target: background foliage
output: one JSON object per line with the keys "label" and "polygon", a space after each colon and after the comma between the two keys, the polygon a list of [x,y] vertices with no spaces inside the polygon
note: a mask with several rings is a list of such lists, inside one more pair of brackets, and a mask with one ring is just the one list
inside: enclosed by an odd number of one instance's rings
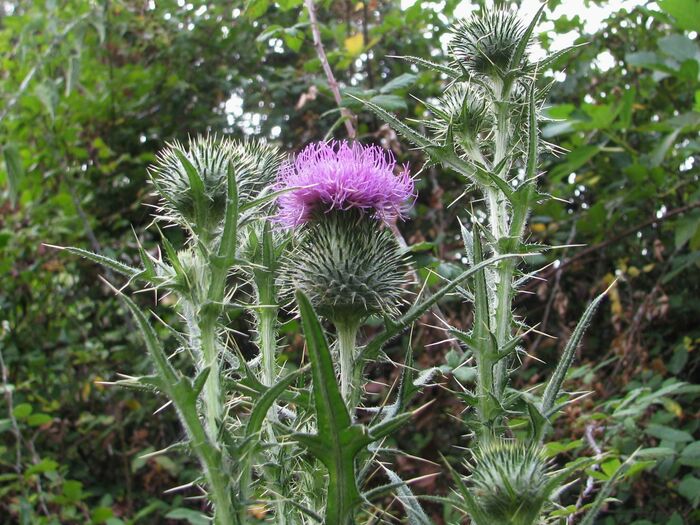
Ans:
{"label": "background foliage", "polygon": [[[263,135],[291,152],[330,133],[342,138],[344,129],[314,50],[307,15],[300,0],[232,2],[113,0],[6,1],[0,5],[0,48],[2,52],[0,127],[4,160],[0,169],[0,344],[3,361],[3,408],[0,414],[0,521],[10,523],[166,523],[170,520],[198,521],[190,511],[201,506],[195,490],[167,494],[195,466],[174,456],[141,457],[178,439],[174,418],[149,395],[104,387],[99,381],[148,372],[145,353],[121,305],[97,278],[102,271],[87,261],[63,256],[41,243],[81,246],[126,260],[137,258],[137,237],[146,247],[153,246],[146,168],[166,141],[206,132],[236,136]],[[699,520],[698,389],[691,385],[699,364],[700,160],[700,21],[698,0],[664,0],[613,12],[596,34],[586,34],[586,21],[573,10],[553,17],[562,1],[551,0],[539,44],[546,50],[565,37],[586,44],[559,59],[545,76],[555,76],[544,136],[563,151],[545,160],[542,190],[557,197],[536,208],[529,225],[532,240],[580,245],[553,251],[535,264],[553,263],[519,303],[520,314],[558,340],[532,333],[527,346],[532,357],[550,363],[590,299],[618,277],[618,284],[588,333],[570,389],[594,392],[561,415],[554,448],[574,454],[596,454],[596,447],[614,453],[594,476],[604,478],[615,469],[616,455],[642,447],[650,462],[618,487],[619,504],[610,506],[600,523],[681,524]],[[425,108],[407,93],[428,99],[438,93],[439,78],[388,55],[441,56],[443,39],[460,1],[416,2],[336,0],[318,3],[323,37],[330,63],[345,89],[404,116],[419,118]],[[446,374],[419,401],[436,400],[435,408],[422,413],[398,438],[404,451],[435,462],[457,457],[464,429],[454,419],[460,409],[445,389],[471,379],[462,372],[450,373],[451,346],[428,318],[412,335],[411,342],[419,367],[442,366]],[[400,226],[413,251],[416,268],[433,282],[451,274],[462,247],[446,205],[461,195],[461,183],[451,175],[431,167],[420,172],[418,206],[411,220]],[[358,113],[360,140],[384,143],[417,171],[424,160],[347,96],[345,105]],[[413,485],[418,494],[445,490],[449,476],[436,465],[405,456],[395,465],[404,479],[430,474]],[[394,381],[398,370],[378,365],[367,388],[378,396]],[[533,359],[523,363],[520,381],[534,384],[547,367]],[[454,325],[468,325],[471,313],[447,302],[441,308]],[[300,352],[300,339],[292,335],[284,352],[293,360]],[[143,304],[156,308],[166,300],[143,294]],[[436,521],[450,511],[428,503]],[[473,207],[467,194],[454,206]],[[298,326],[290,320],[286,333],[298,334]]]}

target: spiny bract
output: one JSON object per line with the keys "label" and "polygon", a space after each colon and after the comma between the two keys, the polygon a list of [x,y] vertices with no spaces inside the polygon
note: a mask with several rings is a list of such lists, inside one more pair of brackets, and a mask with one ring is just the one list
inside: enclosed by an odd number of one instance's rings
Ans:
{"label": "spiny bract", "polygon": [[381,224],[356,211],[335,211],[320,215],[318,219],[310,223],[301,231],[299,244],[286,258],[282,289],[294,290],[298,289],[305,293],[319,313],[334,322],[358,322],[373,314],[395,316],[402,299],[403,289],[406,279],[406,266],[404,254],[390,230]]}
{"label": "spiny bract", "polygon": [[[191,138],[186,146],[175,140],[158,154],[156,162],[149,170],[150,177],[161,199],[161,211],[167,220],[196,227],[199,234],[216,230],[222,221],[226,210],[228,169],[233,170],[238,190],[239,202],[246,202],[255,197],[261,190],[270,186],[274,179],[281,160],[277,149],[260,141],[236,141],[225,138],[220,139],[214,136]],[[197,209],[200,198],[180,157],[187,159],[201,180],[203,209]]]}
{"label": "spiny bract", "polygon": [[501,76],[507,72],[509,66],[517,66],[521,64],[509,64],[518,46],[525,34],[525,29],[515,12],[501,9],[473,18],[459,21],[452,28],[453,38],[450,43],[449,48],[455,60],[455,65],[461,66],[471,73],[493,76]]}

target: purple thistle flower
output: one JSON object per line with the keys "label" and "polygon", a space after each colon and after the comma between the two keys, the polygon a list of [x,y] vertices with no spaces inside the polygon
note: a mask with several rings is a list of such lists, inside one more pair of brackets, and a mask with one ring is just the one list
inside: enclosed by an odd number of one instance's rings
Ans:
{"label": "purple thistle flower", "polygon": [[305,148],[293,159],[282,165],[278,174],[277,189],[294,188],[278,197],[279,210],[277,219],[284,227],[291,228],[307,222],[315,212],[322,211],[357,209],[371,214],[374,218],[388,222],[403,215],[412,204],[414,193],[414,184],[406,164],[398,175],[393,174],[396,162],[391,153],[377,146],[336,141],[312,143]]}

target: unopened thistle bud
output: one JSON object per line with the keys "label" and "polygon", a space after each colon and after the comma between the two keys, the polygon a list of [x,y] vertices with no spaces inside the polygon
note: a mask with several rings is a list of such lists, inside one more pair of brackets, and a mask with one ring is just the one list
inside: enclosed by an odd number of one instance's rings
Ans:
{"label": "unopened thistle bud", "polygon": [[[504,10],[497,10],[459,22],[452,28],[453,38],[449,46],[450,51],[456,63],[471,73],[499,77],[508,72],[508,68],[518,46],[525,34],[525,29],[515,12]],[[521,64],[511,64],[516,67]]]}
{"label": "unopened thistle bud", "polygon": [[[149,170],[149,175],[161,199],[161,211],[164,218],[190,227],[202,236],[211,237],[222,223],[226,209],[228,185],[228,172],[232,169],[238,189],[239,202],[250,200],[263,188],[268,186],[273,182],[280,160],[279,154],[275,148],[256,141],[240,142],[209,136],[199,137],[189,140],[187,147],[176,140],[158,154],[156,162]],[[186,163],[192,168],[200,181],[194,185]]]}
{"label": "unopened thistle bud", "polygon": [[291,189],[280,197],[278,221],[288,227],[303,225],[296,248],[286,257],[285,288],[299,289],[305,293],[320,313],[335,323],[356,324],[371,315],[395,315],[401,300],[406,273],[404,254],[391,231],[383,223],[402,215],[410,205],[415,187],[406,167],[398,176],[394,174],[395,163],[390,154],[377,147],[342,142],[311,144],[296,159],[282,167],[279,177],[279,187]]}
{"label": "unopened thistle bud", "polygon": [[494,524],[531,525],[536,522],[543,506],[550,496],[548,464],[541,448],[513,441],[497,440],[481,445],[474,453],[474,465],[470,479],[472,486],[471,490],[483,512]]}

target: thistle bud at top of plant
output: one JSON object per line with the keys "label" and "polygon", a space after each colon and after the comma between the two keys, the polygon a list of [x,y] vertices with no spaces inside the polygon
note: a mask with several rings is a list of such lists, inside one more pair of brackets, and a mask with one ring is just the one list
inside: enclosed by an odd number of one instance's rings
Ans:
{"label": "thistle bud at top of plant", "polygon": [[317,142],[308,146],[291,161],[283,164],[278,177],[278,188],[292,190],[279,197],[278,223],[290,228],[308,222],[315,212],[356,209],[369,214],[373,217],[385,221],[390,221],[404,214],[414,193],[414,184],[406,165],[398,175],[393,174],[397,163],[390,153],[377,146],[367,146],[357,143],[339,142]]}
{"label": "thistle bud at top of plant", "polygon": [[166,219],[188,226],[199,235],[212,238],[221,224],[225,215],[228,189],[228,171],[232,170],[236,183],[240,202],[250,201],[264,188],[272,183],[281,160],[277,149],[258,141],[237,142],[226,138],[220,139],[214,136],[190,138],[187,146],[175,140],[159,153],[155,164],[149,169],[149,175],[161,199],[161,209]]}
{"label": "thistle bud at top of plant", "polygon": [[526,30],[515,12],[502,9],[489,12],[479,16],[457,22],[452,28],[453,38],[448,46],[457,65],[461,66],[469,72],[494,77],[499,77],[508,72],[510,63],[520,42],[525,35]]}
{"label": "thistle bud at top of plant", "polygon": [[495,440],[484,444],[474,451],[474,465],[470,480],[472,485],[471,490],[483,512],[494,523],[516,525],[532,525],[539,517],[544,504],[549,498],[552,487],[548,484],[549,478],[548,463],[540,447],[509,440]]}

